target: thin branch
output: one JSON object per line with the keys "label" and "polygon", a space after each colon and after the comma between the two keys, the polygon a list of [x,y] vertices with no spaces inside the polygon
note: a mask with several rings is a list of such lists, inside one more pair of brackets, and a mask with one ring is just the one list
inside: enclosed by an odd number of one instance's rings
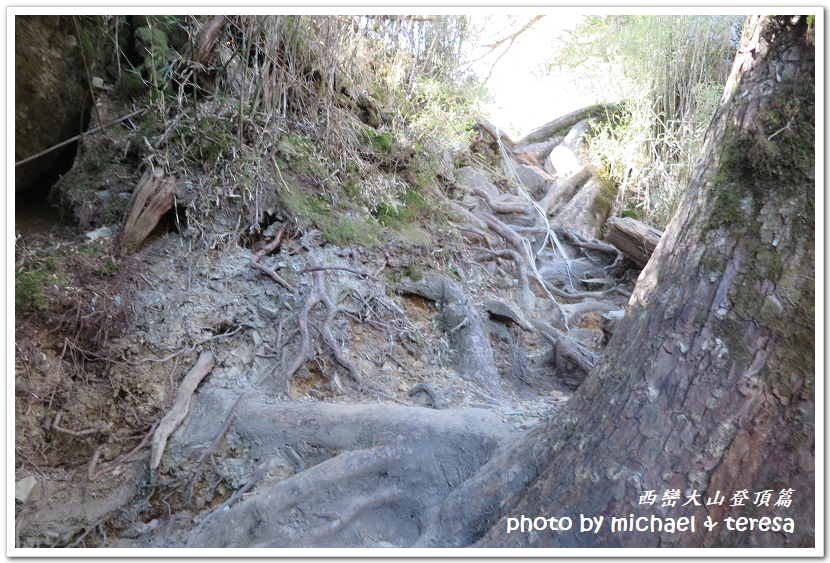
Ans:
{"label": "thin branch", "polygon": [[131,113],[114,121],[108,123],[103,127],[97,127],[84,133],[75,136],[50,147],[40,152],[16,162],[14,166],[18,166],[24,164],[40,157],[59,148],[63,147],[84,137],[100,131],[106,127],[117,124],[145,112],[146,108]]}

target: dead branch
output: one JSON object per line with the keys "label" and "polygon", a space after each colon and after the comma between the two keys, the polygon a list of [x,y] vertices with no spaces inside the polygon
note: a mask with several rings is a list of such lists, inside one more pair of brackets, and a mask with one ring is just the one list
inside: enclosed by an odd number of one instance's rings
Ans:
{"label": "dead branch", "polygon": [[180,385],[174,405],[168,413],[161,421],[154,435],[152,443],[152,451],[150,469],[156,469],[159,464],[168,438],[181,422],[187,414],[192,396],[201,380],[211,371],[214,365],[214,356],[210,350],[205,350],[200,355],[194,367],[189,371]]}
{"label": "dead branch", "polygon": [[86,136],[97,132],[105,128],[122,122],[145,112],[147,108],[143,108],[113,121],[80,134],[61,142],[35,154],[21,160],[15,163],[15,166],[21,165],[36,159],[46,154],[80,139]]}
{"label": "dead branch", "polygon": [[606,239],[623,253],[630,258],[641,268],[645,266],[660,240],[662,232],[642,222],[629,218],[620,218],[612,217],[607,220],[606,225],[609,230]]}
{"label": "dead branch", "polygon": [[274,240],[264,247],[251,258],[250,263],[252,268],[261,270],[268,275],[275,281],[289,291],[293,292],[295,288],[285,280],[272,269],[265,266],[260,263],[260,259],[274,250],[278,247],[280,243],[285,230],[285,228],[281,226]]}
{"label": "dead branch", "polygon": [[519,35],[528,30],[534,24],[545,16],[543,15],[538,15],[534,17],[518,31],[499,40],[491,44],[483,46],[490,48],[491,51],[495,49],[502,44],[508,41],[512,44],[516,39]]}
{"label": "dead branch", "polygon": [[198,46],[193,54],[193,62],[200,63],[205,60],[216,45],[219,33],[224,25],[225,19],[225,15],[215,15],[212,20],[203,26],[199,31],[197,37]]}
{"label": "dead branch", "polygon": [[145,172],[133,192],[130,203],[129,212],[126,216],[120,239],[120,245],[123,250],[135,251],[153,230],[163,215],[173,207],[174,201],[173,181],[169,179],[164,179],[164,172],[160,169]]}

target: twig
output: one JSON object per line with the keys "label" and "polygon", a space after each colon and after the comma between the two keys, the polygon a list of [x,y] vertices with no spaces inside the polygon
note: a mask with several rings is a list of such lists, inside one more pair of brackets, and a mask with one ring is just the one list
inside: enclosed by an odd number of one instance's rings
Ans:
{"label": "twig", "polygon": [[243,328],[248,325],[241,325],[233,331],[212,336],[195,343],[189,348],[180,350],[167,356],[167,357],[161,359],[145,358],[140,361],[140,363],[147,362],[163,363],[175,357],[184,353],[189,353],[196,349],[198,346],[222,337],[232,336],[239,332]]}
{"label": "twig", "polygon": [[299,272],[299,274],[303,274],[312,272],[330,270],[341,270],[346,271],[371,278],[377,281],[382,281],[374,275],[370,273],[360,270],[348,267],[340,266],[318,266],[316,267],[306,267]]}
{"label": "twig", "polygon": [[111,471],[128,460],[137,452],[144,447],[154,432],[159,423],[157,420],[153,424],[149,432],[144,437],[140,443],[132,450],[97,472],[94,471],[97,461],[100,456],[100,448],[95,451],[89,465],[88,476],[90,480],[94,480],[106,473]]}
{"label": "twig", "polygon": [[275,158],[272,153],[271,157],[280,178],[286,190],[289,194],[291,193],[289,188],[287,184],[282,176],[281,171],[277,162]]}
{"label": "twig", "polygon": [[384,398],[388,399],[405,406],[412,406],[408,404],[395,398],[375,390],[369,390],[373,393]]}
{"label": "twig", "polygon": [[176,126],[187,113],[187,109],[186,111],[180,113],[174,118],[169,126],[165,131],[162,136],[158,139],[155,145],[156,148],[159,148],[166,139],[169,134]]}
{"label": "twig", "polygon": [[72,436],[79,437],[85,436],[100,431],[95,428],[86,429],[88,430],[76,431],[70,430],[59,426],[59,423],[63,415],[63,411],[59,411],[56,415],[52,425],[52,429]]}
{"label": "twig", "polygon": [[785,130],[791,130],[791,126],[795,118],[796,117],[791,117],[785,126],[775,132],[768,137],[768,140],[770,140]]}
{"label": "twig", "polygon": [[333,177],[339,172],[340,172],[340,168],[338,168],[331,174],[328,177],[321,181],[317,183],[318,186],[323,184],[325,183]]}
{"label": "twig", "polygon": [[463,327],[467,325],[468,321],[468,317],[465,317],[464,319],[448,332],[452,334],[456,332],[462,328]]}
{"label": "twig", "polygon": [[172,408],[159,424],[152,441],[152,451],[150,469],[156,469],[159,464],[168,438],[181,422],[187,414],[192,396],[201,380],[211,371],[214,365],[214,356],[210,350],[205,350],[200,355],[195,365],[186,375],[179,388],[176,400]]}

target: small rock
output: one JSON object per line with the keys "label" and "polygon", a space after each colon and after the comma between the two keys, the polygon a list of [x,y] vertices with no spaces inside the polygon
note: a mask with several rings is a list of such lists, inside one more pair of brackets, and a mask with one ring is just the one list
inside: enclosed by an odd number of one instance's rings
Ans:
{"label": "small rock", "polygon": [[108,237],[112,235],[112,230],[108,227],[100,227],[100,228],[86,233],[86,237],[93,241]]}
{"label": "small rock", "polygon": [[102,78],[100,77],[93,77],[92,80],[92,84],[94,88],[97,88],[102,89],[104,86],[104,82]]}
{"label": "small rock", "polygon": [[29,496],[37,482],[36,478],[32,476],[28,476],[16,483],[15,488],[15,498],[22,503],[24,503],[28,500]]}
{"label": "small rock", "polygon": [[277,318],[278,314],[278,309],[276,306],[270,305],[267,306],[262,304],[257,304],[259,314],[264,317],[269,319],[273,319]]}
{"label": "small rock", "polygon": [[262,339],[258,331],[254,330],[252,334],[253,342],[255,347],[258,348],[262,342]]}
{"label": "small rock", "polygon": [[96,192],[97,197],[102,201],[108,201],[111,197],[111,195],[109,191],[105,190],[101,190],[101,191]]}

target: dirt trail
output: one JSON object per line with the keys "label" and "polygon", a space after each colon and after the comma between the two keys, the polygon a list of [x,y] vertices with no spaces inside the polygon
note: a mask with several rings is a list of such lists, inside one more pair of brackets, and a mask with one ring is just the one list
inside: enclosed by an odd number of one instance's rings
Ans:
{"label": "dirt trail", "polygon": [[[89,283],[80,297],[55,283],[54,295],[76,305],[57,320],[38,313],[18,317],[16,380],[17,483],[38,482],[17,504],[17,546],[157,547],[210,546],[365,546],[464,545],[476,539],[447,538],[445,520],[465,508],[460,486],[470,487],[517,437],[555,414],[591,368],[605,341],[602,314],[623,310],[632,279],[620,268],[613,293],[590,281],[621,263],[614,251],[573,234],[559,242],[570,258],[565,263],[552,247],[540,248],[544,235],[530,213],[516,226],[518,195],[502,194],[512,207],[460,215],[457,234],[433,233],[430,245],[403,244],[395,240],[375,248],[330,245],[313,229],[289,227],[283,240],[268,247],[269,237],[252,245],[194,243],[194,237],[157,229],[135,255],[119,256],[114,235],[94,240],[82,235],[72,240],[28,237],[19,248],[20,260],[38,260],[45,251],[67,247],[70,258],[54,260],[55,277],[115,265],[120,273],[104,285]],[[201,353],[212,353],[213,364],[193,395],[182,397],[178,387]],[[94,349],[87,316],[106,328],[119,310],[129,331],[114,329],[104,348]],[[186,417],[159,450],[158,429],[174,404]],[[478,188],[478,195],[458,193],[458,201],[498,207],[492,196]],[[64,328],[78,324],[78,338],[49,338],[49,322]],[[509,487],[519,487],[533,476],[526,471],[513,474]],[[538,257],[531,264],[521,249],[524,236]],[[150,470],[150,441],[160,460],[159,468]],[[477,507],[471,514],[490,514],[488,507]]]}

